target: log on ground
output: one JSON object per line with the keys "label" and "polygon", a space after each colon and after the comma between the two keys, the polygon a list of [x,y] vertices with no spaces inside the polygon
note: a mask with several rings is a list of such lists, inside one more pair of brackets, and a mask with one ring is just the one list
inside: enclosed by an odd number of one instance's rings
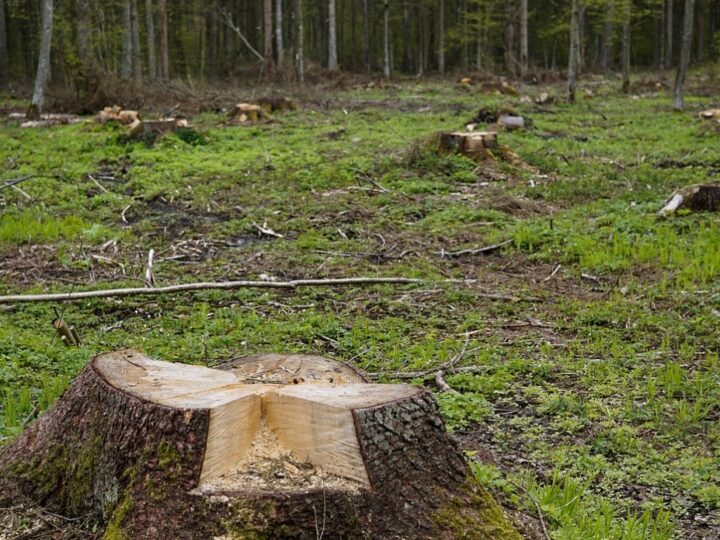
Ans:
{"label": "log on ground", "polygon": [[95,357],[56,404],[21,435],[0,450],[0,505],[28,500],[64,516],[94,516],[107,538],[158,539],[225,538],[316,538],[321,529],[325,538],[429,538],[520,539],[492,498],[470,481],[467,464],[446,432],[435,401],[428,392],[412,386],[368,384],[360,372],[341,362],[310,356],[284,355],[257,356],[227,363],[220,369],[155,361],[135,351],[121,351]]}

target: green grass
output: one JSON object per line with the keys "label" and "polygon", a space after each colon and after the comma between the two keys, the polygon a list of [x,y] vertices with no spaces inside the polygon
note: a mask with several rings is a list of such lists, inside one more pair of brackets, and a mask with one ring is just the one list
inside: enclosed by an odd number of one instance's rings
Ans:
{"label": "green grass", "polygon": [[[553,539],[665,539],[690,537],[703,520],[720,532],[720,375],[718,318],[720,311],[720,216],[696,213],[659,221],[655,213],[675,188],[716,179],[718,133],[710,132],[692,112],[718,100],[690,97],[687,113],[672,113],[669,96],[625,97],[609,86],[594,87],[596,99],[541,108],[509,97],[475,95],[448,85],[404,83],[398,90],[342,91],[335,96],[346,110],[309,108],[277,116],[272,124],[228,128],[217,114],[194,117],[203,141],[170,135],[152,145],[122,143],[120,129],[90,125],[63,126],[47,130],[22,130],[9,124],[0,126],[0,164],[7,164],[2,179],[31,173],[45,176],[21,184],[33,201],[12,189],[0,192],[0,290],[21,291],[139,285],[148,249],[157,250],[156,277],[160,285],[202,279],[332,277],[368,274],[477,280],[469,284],[431,283],[417,287],[208,292],[178,297],[86,301],[66,306],[64,317],[80,331],[82,347],[68,350],[53,336],[51,304],[21,305],[0,311],[0,438],[10,437],[45,410],[95,352],[133,346],[162,359],[211,365],[228,357],[264,351],[312,352],[349,360],[369,372],[430,370],[459,352],[469,332],[468,352],[457,365],[480,371],[446,375],[457,394],[436,394],[446,422],[470,453],[476,478],[506,504],[535,515],[539,504]],[[534,119],[534,129],[500,135],[534,170],[438,155],[425,145],[433,131],[460,129],[478,108],[509,106]],[[510,239],[514,242],[491,256],[441,258],[440,252],[491,244]],[[285,238],[259,237],[254,224],[265,223]],[[387,98],[398,104],[386,108],[351,105]],[[358,170],[389,190],[378,194]],[[104,193],[86,174],[103,176]],[[487,298],[488,293],[515,297],[512,301]]]}

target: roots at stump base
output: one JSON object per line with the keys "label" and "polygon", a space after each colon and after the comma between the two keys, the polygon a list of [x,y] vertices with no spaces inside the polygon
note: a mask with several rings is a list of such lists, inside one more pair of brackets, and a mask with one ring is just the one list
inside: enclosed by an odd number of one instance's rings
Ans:
{"label": "roots at stump base", "polygon": [[428,392],[412,386],[368,384],[362,374],[344,363],[307,355],[257,355],[229,363],[218,369],[154,361],[133,350],[101,355],[93,359],[58,402],[18,438],[0,449],[0,505],[25,499],[65,516],[95,516],[107,539],[284,538],[315,538],[322,528],[324,538],[474,538],[518,538],[492,499],[469,483],[467,464],[446,432],[433,397]]}

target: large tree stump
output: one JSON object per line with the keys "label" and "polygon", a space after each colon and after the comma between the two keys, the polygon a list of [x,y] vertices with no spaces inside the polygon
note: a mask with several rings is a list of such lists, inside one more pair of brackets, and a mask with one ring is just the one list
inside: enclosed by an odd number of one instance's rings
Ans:
{"label": "large tree stump", "polygon": [[490,497],[468,480],[468,466],[446,433],[432,394],[413,386],[368,384],[362,374],[342,363],[317,357],[274,355],[251,357],[216,369],[157,361],[131,350],[101,355],[93,359],[58,402],[17,439],[0,450],[0,505],[27,499],[67,516],[95,515],[109,539],[302,538],[519,538]]}

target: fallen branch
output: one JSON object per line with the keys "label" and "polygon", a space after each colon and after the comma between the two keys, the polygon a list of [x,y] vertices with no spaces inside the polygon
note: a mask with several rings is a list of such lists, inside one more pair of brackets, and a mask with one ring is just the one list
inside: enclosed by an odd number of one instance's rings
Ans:
{"label": "fallen branch", "polygon": [[259,288],[292,289],[305,287],[342,286],[384,284],[419,284],[425,281],[421,279],[392,277],[358,277],[356,278],[321,279],[311,279],[287,281],[246,281],[210,282],[199,282],[152,288],[142,287],[98,290],[82,291],[66,293],[32,294],[27,294],[0,296],[0,304],[43,302],[72,301],[93,298],[101,298],[156,295],[173,294],[183,292],[203,290],[229,290],[245,288]]}
{"label": "fallen branch", "polygon": [[444,249],[436,253],[443,257],[459,257],[467,255],[487,254],[498,250],[507,245],[511,244],[514,241],[510,240],[507,240],[500,243],[493,245],[478,248],[461,250],[457,251],[445,251]]}
{"label": "fallen branch", "polygon": [[372,185],[375,188],[382,193],[390,193],[390,190],[381,185],[368,174],[364,171],[358,168],[350,167],[351,171],[355,172],[356,176]]}
{"label": "fallen branch", "polygon": [[438,387],[442,392],[457,393],[457,391],[450,386],[444,379],[445,371],[443,370],[438,370],[435,375],[435,382]]}
{"label": "fallen branch", "polygon": [[29,174],[30,175],[25,175],[5,182],[3,185],[0,185],[0,192],[4,189],[8,188],[25,181],[35,177],[35,175]]}

